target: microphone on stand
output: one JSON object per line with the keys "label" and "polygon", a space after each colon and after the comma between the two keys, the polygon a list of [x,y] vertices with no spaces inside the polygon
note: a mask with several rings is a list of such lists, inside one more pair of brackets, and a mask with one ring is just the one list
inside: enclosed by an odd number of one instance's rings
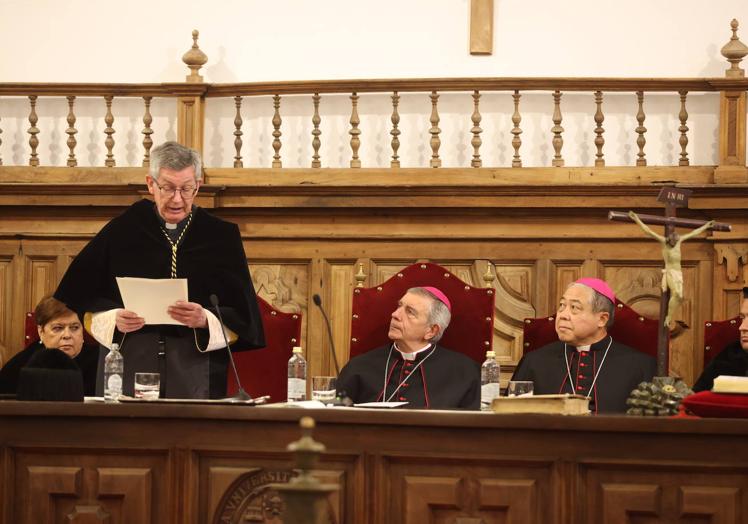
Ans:
{"label": "microphone on stand", "polygon": [[[327,330],[329,342],[330,342],[331,354],[336,371],[336,377],[339,377],[340,373],[340,368],[337,360],[330,322],[325,310],[322,306],[321,298],[319,294],[314,294],[312,298],[314,303],[320,310],[324,318]],[[336,406],[352,406],[353,404],[352,400],[348,397],[345,391],[339,390],[338,389],[336,399],[332,402],[327,403]]]}
{"label": "microphone on stand", "polygon": [[235,378],[238,390],[234,396],[227,399],[228,400],[240,402],[251,400],[253,399],[242,387],[239,376],[225,330],[219,306],[218,298],[215,294],[211,294],[209,299],[214,308],[219,320],[221,324],[221,329],[224,339]]}

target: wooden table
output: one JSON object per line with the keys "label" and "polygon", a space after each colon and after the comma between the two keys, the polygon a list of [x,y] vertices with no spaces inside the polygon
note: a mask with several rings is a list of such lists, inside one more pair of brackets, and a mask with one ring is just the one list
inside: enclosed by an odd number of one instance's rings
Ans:
{"label": "wooden table", "polygon": [[266,484],[287,480],[293,473],[286,445],[299,437],[298,420],[303,415],[313,415],[318,425],[314,437],[328,447],[316,476],[341,487],[329,504],[337,522],[354,523],[586,523],[647,522],[748,522],[748,420],[656,419],[625,417],[574,417],[531,415],[497,415],[474,412],[381,411],[344,409],[308,410],[293,408],[200,405],[27,403],[0,401],[0,521],[4,524],[61,522],[158,523],[222,523],[279,522],[280,499]]}

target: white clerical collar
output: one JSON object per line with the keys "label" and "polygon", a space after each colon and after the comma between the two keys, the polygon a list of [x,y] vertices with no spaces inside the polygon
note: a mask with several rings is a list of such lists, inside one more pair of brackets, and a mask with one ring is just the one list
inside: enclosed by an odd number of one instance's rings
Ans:
{"label": "white clerical collar", "polygon": [[579,352],[586,352],[590,350],[591,349],[591,345],[585,345],[581,346],[577,346],[576,349]]}
{"label": "white clerical collar", "polygon": [[414,352],[410,353],[405,353],[399,349],[396,343],[393,343],[394,347],[401,355],[404,360],[412,361],[416,359],[416,356],[420,353],[429,349],[432,345],[429,343],[424,347]]}
{"label": "white clerical collar", "polygon": [[178,225],[177,223],[173,223],[165,222],[165,225],[166,229],[173,230],[177,229]]}

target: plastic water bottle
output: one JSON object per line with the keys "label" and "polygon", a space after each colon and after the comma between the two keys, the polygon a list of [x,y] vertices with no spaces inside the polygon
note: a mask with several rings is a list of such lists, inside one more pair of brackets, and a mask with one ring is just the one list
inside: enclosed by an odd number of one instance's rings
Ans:
{"label": "plastic water bottle", "polygon": [[307,363],[302,354],[302,348],[297,346],[293,348],[293,352],[291,357],[288,362],[288,371],[287,400],[290,402],[306,400],[306,389]]}
{"label": "plastic water bottle", "polygon": [[123,378],[124,360],[119,348],[119,344],[113,343],[110,350],[105,359],[104,368],[104,396],[105,402],[118,402],[119,398],[122,394]]}
{"label": "plastic water bottle", "polygon": [[500,396],[500,366],[496,360],[494,351],[487,351],[485,360],[481,367],[481,411],[490,411],[493,399]]}

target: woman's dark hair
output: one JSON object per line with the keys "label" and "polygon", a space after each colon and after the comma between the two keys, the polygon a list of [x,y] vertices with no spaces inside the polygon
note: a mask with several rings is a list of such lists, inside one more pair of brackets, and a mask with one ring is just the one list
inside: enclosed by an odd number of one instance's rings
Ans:
{"label": "woman's dark hair", "polygon": [[34,311],[35,321],[38,326],[43,326],[52,320],[61,316],[68,315],[74,312],[68,308],[65,304],[52,296],[48,295],[41,299]]}

